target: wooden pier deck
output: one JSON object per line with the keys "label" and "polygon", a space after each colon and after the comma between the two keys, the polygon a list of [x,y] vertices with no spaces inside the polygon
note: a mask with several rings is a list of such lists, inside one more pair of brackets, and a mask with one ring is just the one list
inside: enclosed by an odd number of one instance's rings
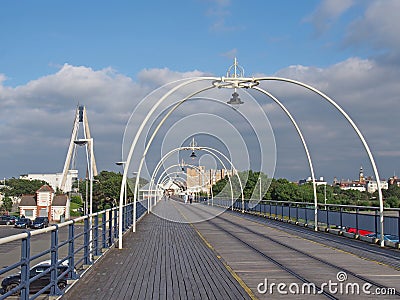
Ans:
{"label": "wooden pier deck", "polygon": [[[288,299],[400,299],[400,271],[399,264],[400,254],[398,250],[381,249],[375,245],[369,245],[359,241],[350,241],[345,238],[325,233],[315,233],[311,230],[297,228],[290,225],[262,218],[250,219],[239,214],[226,212],[220,208],[197,203],[187,204],[172,200],[161,200],[153,210],[152,214],[145,216],[137,226],[137,232],[127,234],[124,238],[124,250],[113,249],[67,292],[61,299]],[[330,290],[326,284],[331,281],[343,290]],[[365,285],[369,287],[367,293],[363,290],[353,291],[357,286],[361,289]],[[378,290],[386,293],[383,297],[377,294]],[[278,291],[278,284],[285,287],[282,291]],[[303,286],[312,289],[302,291]]]}

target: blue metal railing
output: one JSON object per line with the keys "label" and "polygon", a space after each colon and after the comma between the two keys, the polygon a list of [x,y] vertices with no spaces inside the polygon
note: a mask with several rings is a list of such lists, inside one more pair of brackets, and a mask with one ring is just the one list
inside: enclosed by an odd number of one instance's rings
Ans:
{"label": "blue metal railing", "polygon": [[[318,204],[317,216],[318,220],[318,226],[324,227],[330,229],[338,228],[342,231],[349,231],[359,235],[363,235],[369,232],[379,238],[379,207],[326,204]],[[239,211],[245,210],[244,212],[298,224],[299,223],[306,225],[315,225],[314,218],[314,203],[296,202],[269,200],[244,200],[238,199],[234,201],[232,206],[232,199],[214,198],[213,200],[209,199],[208,203]],[[400,208],[384,208],[384,230],[385,236],[392,235],[394,239],[399,238],[400,234]]]}
{"label": "blue metal railing", "polygon": [[[18,273],[19,277],[9,289],[1,291],[0,300],[16,294],[22,299],[35,299],[43,293],[48,293],[50,297],[62,295],[66,280],[78,280],[83,273],[90,266],[108,249],[112,247],[118,238],[118,208],[113,208],[84,216],[45,228],[21,233],[16,235],[0,238],[0,246],[20,241],[20,260],[8,266],[4,267],[0,270],[1,281],[6,276]],[[133,204],[129,204],[123,207],[123,232],[127,231],[133,223]],[[32,283],[45,276],[50,276],[49,284],[42,286],[33,294],[31,289]],[[48,268],[36,275],[32,273],[32,265],[45,260]],[[136,220],[140,219],[146,212],[146,207],[137,201]],[[41,252],[35,245],[48,243],[49,237],[45,235],[50,233],[50,246]],[[68,266],[60,269],[61,266]],[[60,238],[61,234],[65,238]]]}

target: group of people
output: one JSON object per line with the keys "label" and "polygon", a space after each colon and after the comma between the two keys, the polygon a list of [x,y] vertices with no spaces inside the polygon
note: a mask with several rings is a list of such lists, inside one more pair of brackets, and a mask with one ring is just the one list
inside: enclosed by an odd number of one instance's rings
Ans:
{"label": "group of people", "polygon": [[190,202],[188,203],[192,204],[193,200],[193,195],[191,194],[184,194],[184,203]]}
{"label": "group of people", "polygon": [[[183,196],[184,203],[188,203],[192,204],[192,203],[194,199],[193,194],[187,193],[186,192]],[[165,192],[164,195],[164,200],[167,200],[171,199],[171,194],[169,192]]]}

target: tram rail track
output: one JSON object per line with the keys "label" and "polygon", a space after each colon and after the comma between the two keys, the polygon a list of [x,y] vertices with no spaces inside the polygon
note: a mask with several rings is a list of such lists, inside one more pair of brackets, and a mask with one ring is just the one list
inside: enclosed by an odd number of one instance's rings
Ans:
{"label": "tram rail track", "polygon": [[[246,240],[245,233],[251,233],[253,237],[256,236],[271,243],[271,242],[285,249],[285,251],[293,251],[297,257],[299,256],[321,264],[324,269],[329,268],[338,272],[343,272],[357,280],[380,289],[390,290],[391,288],[364,276],[362,276],[348,269],[332,263],[284,243],[262,233],[257,232],[238,223],[232,221],[221,215],[220,214],[217,218],[207,221],[213,226],[241,243],[256,253],[296,278],[305,283],[314,283],[317,288],[318,293],[330,299],[338,299],[335,295],[319,288],[317,283],[316,283],[306,275],[304,275],[292,268],[286,263],[274,258],[273,255],[266,253],[266,251],[257,247],[254,242]],[[191,210],[191,212],[201,217],[198,210],[200,209],[203,213],[210,213],[200,206],[196,206],[196,210]],[[400,291],[395,291],[395,296],[400,296]],[[239,229],[243,231],[239,233],[234,231]],[[267,226],[264,222],[259,225]],[[238,218],[239,216],[231,214]],[[225,222],[222,225],[220,221]],[[332,247],[329,244],[328,247]],[[275,229],[277,228],[269,227]]]}

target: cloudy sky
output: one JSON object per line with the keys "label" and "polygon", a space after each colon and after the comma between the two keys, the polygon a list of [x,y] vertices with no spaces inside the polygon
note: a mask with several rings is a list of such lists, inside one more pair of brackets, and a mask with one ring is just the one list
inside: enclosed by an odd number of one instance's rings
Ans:
{"label": "cloudy sky", "polygon": [[[114,162],[122,159],[124,128],[136,129],[128,126],[131,115],[142,99],[157,88],[172,81],[193,76],[224,76],[235,56],[248,76],[276,76],[298,80],[319,89],[337,102],[351,117],[363,133],[377,162],[381,179],[400,173],[399,97],[400,93],[400,37],[398,33],[400,0],[327,0],[281,1],[263,0],[248,2],[233,0],[192,0],[147,2],[143,1],[20,1],[4,0],[0,13],[0,178],[16,177],[26,173],[53,173],[62,171],[73,124],[75,110],[78,104],[86,105],[92,135],[95,140],[95,152],[98,170],[120,171]],[[323,176],[330,181],[335,177],[354,179],[361,164],[367,175],[373,175],[367,155],[355,133],[343,117],[323,100],[294,85],[272,82],[262,86],[288,107],[304,134],[314,163],[316,176]],[[275,176],[296,180],[310,176],[305,154],[295,130],[286,115],[269,99],[254,95],[267,116],[275,139],[276,149]],[[201,120],[195,127],[201,133],[201,125],[208,122],[201,113],[211,114],[208,105],[193,102],[180,111],[180,117],[197,114]],[[187,132],[177,140],[177,146],[187,142],[193,133]],[[179,118],[172,118],[168,126],[172,128]],[[274,159],[271,155],[263,154],[263,160]]]}

